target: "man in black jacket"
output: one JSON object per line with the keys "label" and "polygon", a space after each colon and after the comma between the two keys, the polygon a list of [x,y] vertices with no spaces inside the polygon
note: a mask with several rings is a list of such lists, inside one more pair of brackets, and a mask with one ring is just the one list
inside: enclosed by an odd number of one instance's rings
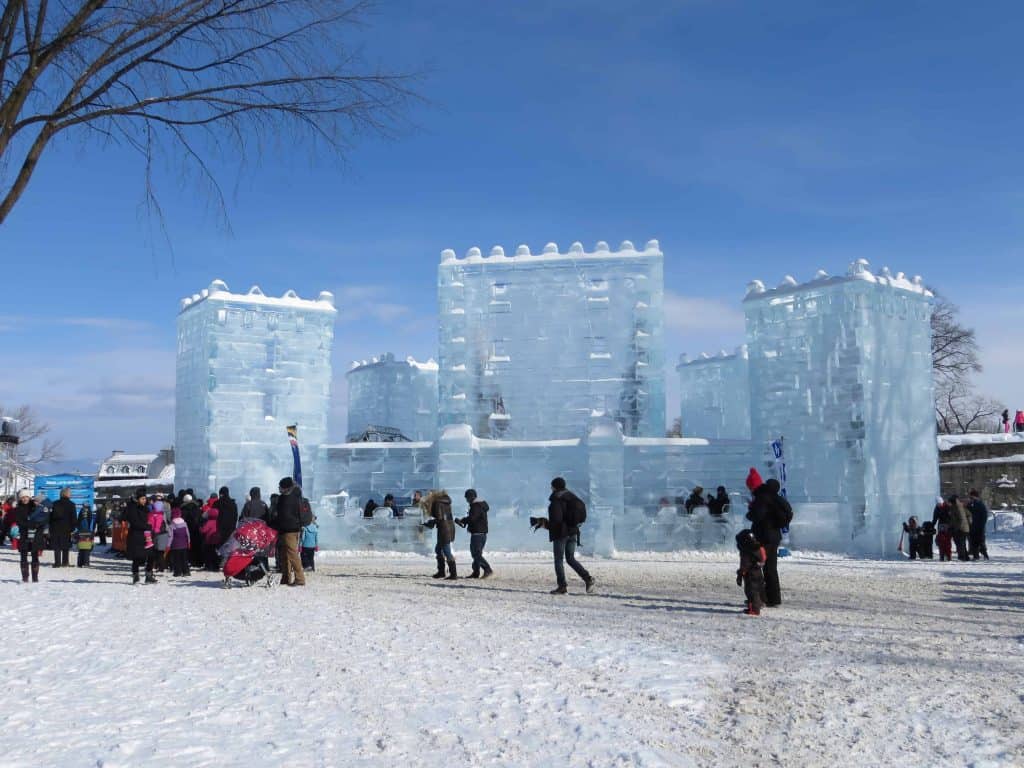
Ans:
{"label": "man in black jacket", "polygon": [[[751,521],[751,531],[764,548],[767,557],[763,568],[766,592],[766,606],[773,607],[781,604],[781,588],[778,573],[778,548],[781,542],[781,530],[792,516],[792,509],[788,501],[781,495],[778,481],[773,479],[760,483],[760,476],[752,472],[746,483],[754,496],[748,507],[747,519]],[[756,476],[756,481],[751,480]]]}
{"label": "man in black jacket", "polygon": [[467,528],[470,535],[470,551],[472,559],[472,572],[468,578],[481,578],[481,567],[483,570],[482,578],[489,578],[493,573],[491,567],[483,557],[483,553],[487,538],[488,530],[488,523],[487,514],[489,507],[486,501],[478,500],[476,489],[467,489],[464,495],[469,507],[467,516],[455,522]]}
{"label": "man in black jacket", "polygon": [[71,544],[71,536],[77,524],[77,507],[71,499],[71,489],[66,487],[61,490],[59,499],[54,503],[50,512],[49,527],[51,543],[54,553],[54,568],[69,567],[69,552]]}
{"label": "man in black jacket", "polygon": [[279,484],[280,495],[277,500],[272,526],[278,531],[282,540],[283,558],[281,565],[281,584],[288,586],[305,586],[305,576],[299,553],[299,537],[302,527],[302,498],[301,489],[296,485],[291,477],[284,477]]}
{"label": "man in black jacket", "polygon": [[105,504],[99,504],[96,508],[96,532],[98,539],[98,546],[107,546],[107,540],[106,536],[108,523],[107,512]]}
{"label": "man in black jacket", "polygon": [[989,510],[980,497],[979,491],[972,488],[969,492],[969,500],[966,508],[970,514],[969,547],[969,555],[976,561],[982,555],[986,560],[990,559],[987,551],[985,531],[989,515]]}
{"label": "man in black jacket", "polygon": [[552,590],[550,594],[567,594],[567,585],[563,561],[575,571],[585,583],[588,595],[594,591],[595,580],[575,558],[575,553],[578,542],[579,528],[573,521],[573,511],[574,505],[583,503],[576,496],[566,489],[566,484],[564,478],[556,477],[551,482],[547,523],[549,538],[553,545],[554,564],[557,583],[556,589]]}
{"label": "man in black jacket", "polygon": [[217,524],[217,530],[218,546],[224,544],[232,535],[238,524],[238,509],[235,500],[231,498],[228,486],[219,488],[218,498],[214,505],[218,509]]}
{"label": "man in black jacket", "polygon": [[126,555],[132,562],[132,584],[138,584],[140,579],[139,569],[145,565],[145,584],[154,584],[158,582],[153,574],[157,553],[152,536],[152,529],[149,521],[146,491],[140,488],[136,491],[134,499],[130,500],[126,506],[122,519],[127,522],[129,527],[126,542]]}

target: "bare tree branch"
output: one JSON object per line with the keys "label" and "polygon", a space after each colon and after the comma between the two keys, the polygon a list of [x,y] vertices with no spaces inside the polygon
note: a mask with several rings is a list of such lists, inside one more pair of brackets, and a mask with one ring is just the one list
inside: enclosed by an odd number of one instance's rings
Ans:
{"label": "bare tree branch", "polygon": [[19,423],[19,434],[21,439],[15,451],[15,460],[20,464],[31,467],[61,458],[63,448],[62,441],[49,437],[51,426],[40,419],[30,405],[23,405],[9,409],[0,404],[0,415],[16,419]]}
{"label": "bare tree branch", "polygon": [[164,0],[115,4],[102,0],[69,0],[51,5],[45,0],[8,1],[0,18],[0,225],[5,220],[31,181],[38,163],[55,137],[67,131],[122,140],[142,154],[146,164],[146,200],[155,200],[152,184],[152,153],[165,146],[198,168],[200,178],[210,181],[222,211],[225,205],[209,159],[226,156],[219,142],[226,140],[238,161],[261,149],[269,136],[320,141],[341,155],[359,133],[389,134],[413,92],[414,77],[368,69],[352,51],[351,31],[361,24],[369,4],[363,0]]}

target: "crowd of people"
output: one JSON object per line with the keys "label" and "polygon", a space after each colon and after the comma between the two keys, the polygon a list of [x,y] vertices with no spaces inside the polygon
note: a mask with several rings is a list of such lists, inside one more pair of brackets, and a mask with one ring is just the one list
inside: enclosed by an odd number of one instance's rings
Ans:
{"label": "crowd of people", "polygon": [[[971,489],[966,498],[954,494],[947,498],[937,497],[931,520],[920,523],[913,515],[904,524],[899,548],[912,560],[934,559],[934,551],[937,544],[940,561],[951,561],[955,547],[957,559],[961,561],[989,559],[986,542],[986,528],[991,514],[976,489]],[[905,548],[903,542],[905,537],[907,542]]]}
{"label": "crowd of people", "polygon": [[[261,488],[251,487],[241,511],[227,486],[200,502],[192,489],[184,489],[175,494],[148,494],[144,487],[137,490],[134,497],[113,513],[110,551],[131,561],[132,583],[155,583],[157,574],[170,570],[172,578],[190,577],[193,569],[221,572],[225,557],[223,549],[238,527],[246,521],[261,521],[277,532],[276,564],[283,585],[304,586],[306,570],[314,571],[319,529],[308,502],[290,476],[280,480],[278,493],[271,495],[269,504],[263,501]],[[9,538],[12,546],[20,552],[22,582],[38,582],[43,551],[53,549],[55,568],[68,567],[71,545],[78,547],[77,567],[89,567],[91,552],[96,543],[105,547],[108,522],[106,507],[84,504],[77,510],[67,487],[53,504],[27,490],[20,491],[17,498],[5,500],[0,545]]]}

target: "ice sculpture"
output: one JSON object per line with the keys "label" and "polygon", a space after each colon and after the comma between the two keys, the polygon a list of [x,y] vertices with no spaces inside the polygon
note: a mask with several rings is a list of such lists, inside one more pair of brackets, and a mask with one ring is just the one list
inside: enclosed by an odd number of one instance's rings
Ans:
{"label": "ice sculpture", "polygon": [[887,268],[873,275],[866,260],[857,260],[842,277],[830,277],[821,271],[812,281],[800,284],[788,277],[777,289],[767,290],[759,280],[751,283],[744,303],[749,349],[752,437],[758,445],[784,436],[789,497],[794,501],[813,503],[798,519],[808,541],[834,549],[852,549],[842,540],[853,537],[853,549],[874,553],[892,552],[900,519],[930,512],[938,483],[930,340],[931,296],[918,277],[893,276]]}
{"label": "ice sculpture", "polygon": [[680,422],[682,435],[713,438],[750,439],[750,393],[747,349],[745,345],[738,348],[734,354],[721,353],[714,357],[704,354],[692,361],[683,354],[676,369],[679,375],[680,395]]}
{"label": "ice sculpture", "polygon": [[[303,300],[290,290],[280,297],[267,296],[256,285],[244,294],[230,293],[224,281],[214,280],[206,290],[182,300],[177,322],[176,416],[175,421],[176,487],[190,487],[202,494],[227,484],[239,498],[253,485],[263,486],[265,495],[276,489],[278,480],[291,472],[292,458],[284,427],[296,423],[306,455],[314,455],[318,444],[325,441],[331,377],[331,352],[336,312],[332,293],[322,292],[316,300]],[[312,492],[308,477],[305,490]]]}
{"label": "ice sculpture", "polygon": [[654,239],[640,251],[627,240],[614,252],[603,241],[589,254],[576,242],[564,254],[551,242],[538,255],[521,245],[511,257],[498,245],[486,256],[474,247],[460,260],[451,249],[444,251],[437,271],[440,326],[439,371],[440,424],[467,424],[479,438],[537,440],[580,438],[593,410],[612,414],[627,435],[652,436],[664,434],[664,370],[662,325],[663,255]]}
{"label": "ice sculpture", "polygon": [[348,388],[348,424],[349,440],[358,439],[370,426],[396,429],[405,439],[414,441],[433,440],[437,433],[437,380],[438,366],[432,359],[422,364],[411,357],[397,361],[392,354],[386,353],[369,361],[355,362],[346,376]]}

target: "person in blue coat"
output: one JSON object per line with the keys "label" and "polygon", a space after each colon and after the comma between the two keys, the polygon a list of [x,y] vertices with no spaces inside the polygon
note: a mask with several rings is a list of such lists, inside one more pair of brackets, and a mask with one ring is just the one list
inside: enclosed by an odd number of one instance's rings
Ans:
{"label": "person in blue coat", "polygon": [[301,537],[301,550],[300,555],[303,568],[310,571],[315,571],[315,554],[317,550],[318,542],[318,532],[317,519],[314,515],[312,522],[302,528]]}
{"label": "person in blue coat", "polygon": [[97,524],[96,517],[88,504],[83,504],[79,513],[76,527],[77,547],[77,567],[89,567]]}

